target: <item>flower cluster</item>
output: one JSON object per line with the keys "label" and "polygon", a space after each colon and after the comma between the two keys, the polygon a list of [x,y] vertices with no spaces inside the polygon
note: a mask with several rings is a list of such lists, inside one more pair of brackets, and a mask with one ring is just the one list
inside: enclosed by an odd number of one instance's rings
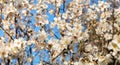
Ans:
{"label": "flower cluster", "polygon": [[9,42],[11,43],[4,44],[2,40],[1,39],[2,45],[0,47],[0,58],[2,58],[6,57],[6,58],[10,56],[11,55],[19,56],[18,55],[18,54],[23,53],[25,49],[26,45],[26,41],[25,41],[21,38],[17,39],[14,39],[16,40]]}

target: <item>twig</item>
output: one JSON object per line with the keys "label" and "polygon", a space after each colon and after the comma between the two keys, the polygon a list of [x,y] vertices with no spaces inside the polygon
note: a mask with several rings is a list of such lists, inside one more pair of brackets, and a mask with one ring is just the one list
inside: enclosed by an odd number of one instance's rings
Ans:
{"label": "twig", "polygon": [[3,28],[0,26],[0,28],[4,30],[7,35],[12,39],[10,40],[14,40],[10,34]]}
{"label": "twig", "polygon": [[65,49],[63,49],[57,56],[52,59],[52,61],[53,61],[64,52]]}
{"label": "twig", "polygon": [[119,61],[115,60],[115,65],[117,65],[117,62]]}
{"label": "twig", "polygon": [[68,48],[70,44],[72,44],[72,42],[69,44],[67,45],[67,49],[64,48],[57,56],[52,59],[53,62],[58,56],[60,56],[65,50],[69,50],[69,48]]}

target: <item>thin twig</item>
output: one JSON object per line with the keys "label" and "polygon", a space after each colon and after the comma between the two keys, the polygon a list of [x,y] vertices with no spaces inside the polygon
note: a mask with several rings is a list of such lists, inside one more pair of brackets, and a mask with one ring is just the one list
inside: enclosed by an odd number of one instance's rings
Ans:
{"label": "thin twig", "polygon": [[53,61],[64,52],[65,49],[63,49],[57,56],[52,59],[52,61]]}
{"label": "thin twig", "polygon": [[117,65],[117,62],[119,61],[115,60],[115,65]]}
{"label": "thin twig", "polygon": [[68,48],[72,43],[71,41],[71,43],[67,45],[67,49],[64,48],[57,56],[52,59],[53,62],[58,56],[59,56],[66,50],[70,51],[69,50],[69,48]]}
{"label": "thin twig", "polygon": [[12,39],[10,40],[14,40],[10,34],[3,28],[0,26],[0,28],[4,30],[4,32]]}

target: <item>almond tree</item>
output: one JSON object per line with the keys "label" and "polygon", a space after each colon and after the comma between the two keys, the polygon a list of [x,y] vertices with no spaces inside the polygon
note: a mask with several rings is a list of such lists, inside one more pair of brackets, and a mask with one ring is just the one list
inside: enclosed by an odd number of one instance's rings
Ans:
{"label": "almond tree", "polygon": [[[94,0],[37,0],[36,4],[34,0],[0,0],[0,29],[4,31],[4,36],[0,38],[0,58],[1,62],[0,63],[3,65],[10,65],[14,60],[18,61],[13,63],[13,64],[20,65],[26,65],[28,62],[30,65],[34,65],[35,62],[33,62],[36,55],[40,56],[40,61],[39,65],[92,65],[119,65],[120,63],[120,0],[108,0],[104,1],[98,0],[98,2]],[[45,58],[44,58],[46,54],[45,52],[47,52],[48,57],[46,61]],[[33,53],[37,53],[34,56]],[[51,19],[53,20],[49,20],[49,18]],[[37,31],[34,29],[38,29]]]}

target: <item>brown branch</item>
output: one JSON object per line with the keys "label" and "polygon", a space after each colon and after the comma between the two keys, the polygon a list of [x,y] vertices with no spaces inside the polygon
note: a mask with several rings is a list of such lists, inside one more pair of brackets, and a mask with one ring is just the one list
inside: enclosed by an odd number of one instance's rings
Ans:
{"label": "brown branch", "polygon": [[69,46],[73,43],[71,41],[71,43],[67,45],[67,49],[64,48],[57,56],[52,59],[53,62],[58,56],[60,56],[66,49],[68,51],[69,50]]}
{"label": "brown branch", "polygon": [[52,61],[53,61],[64,52],[65,49],[63,49],[57,56],[52,59]]}
{"label": "brown branch", "polygon": [[0,28],[4,30],[7,35],[12,39],[10,40],[14,40],[10,34],[3,28],[0,26]]}

